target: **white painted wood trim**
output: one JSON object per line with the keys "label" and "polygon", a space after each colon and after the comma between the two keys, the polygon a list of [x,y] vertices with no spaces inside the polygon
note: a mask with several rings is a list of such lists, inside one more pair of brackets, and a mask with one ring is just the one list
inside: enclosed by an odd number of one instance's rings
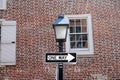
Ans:
{"label": "white painted wood trim", "polygon": [[16,21],[7,21],[3,20],[1,25],[4,26],[16,26]]}
{"label": "white painted wood trim", "polygon": [[[65,17],[67,17],[69,19],[85,19],[83,18],[87,19],[88,27],[87,25],[88,29],[87,27],[88,31],[88,41],[89,39],[88,44],[88,49],[70,49],[70,45],[69,34],[68,34],[67,33],[66,47],[66,52],[76,52],[78,56],[79,55],[93,55],[94,53],[93,40],[92,26],[92,19],[91,21],[92,18],[90,14],[81,14],[79,15],[65,15]],[[69,29],[68,28],[68,33],[69,33]]]}
{"label": "white painted wood trim", "polygon": [[[6,39],[7,40],[9,41],[5,41],[3,40],[2,42],[3,36],[5,36],[1,34],[2,36],[0,44],[0,67],[8,65],[15,65],[16,63],[16,21],[7,21],[3,19],[0,19],[1,28],[1,32],[4,33],[2,31],[5,31],[5,34],[7,31],[7,33],[11,32],[14,33],[13,37],[15,38],[10,37],[12,38],[7,39],[7,36]],[[14,43],[10,42],[13,41],[14,41]],[[12,50],[11,51],[11,52],[8,51]]]}

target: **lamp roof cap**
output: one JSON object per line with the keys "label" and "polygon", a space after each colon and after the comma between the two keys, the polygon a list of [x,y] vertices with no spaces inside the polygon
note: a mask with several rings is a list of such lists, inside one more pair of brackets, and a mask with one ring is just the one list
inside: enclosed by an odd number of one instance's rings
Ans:
{"label": "lamp roof cap", "polygon": [[58,19],[54,21],[56,22],[53,23],[53,26],[58,25],[69,25],[69,21],[67,17],[64,17],[64,15],[60,13],[58,16]]}

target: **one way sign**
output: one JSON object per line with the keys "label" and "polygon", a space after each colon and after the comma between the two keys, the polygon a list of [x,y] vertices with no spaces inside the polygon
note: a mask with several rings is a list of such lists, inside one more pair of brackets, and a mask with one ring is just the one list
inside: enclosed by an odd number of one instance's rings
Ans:
{"label": "one way sign", "polygon": [[56,62],[60,63],[58,62],[66,63],[70,63],[68,62],[72,63],[70,62],[75,63],[76,61],[76,53],[46,53],[46,62],[55,62],[58,63]]}

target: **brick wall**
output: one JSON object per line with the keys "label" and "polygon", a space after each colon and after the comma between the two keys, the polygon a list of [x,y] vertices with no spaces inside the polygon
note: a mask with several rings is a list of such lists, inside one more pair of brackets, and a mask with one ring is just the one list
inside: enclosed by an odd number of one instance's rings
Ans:
{"label": "brick wall", "polygon": [[78,56],[76,65],[64,65],[64,80],[113,80],[120,79],[120,0],[8,0],[7,3],[7,10],[3,11],[0,11],[0,18],[3,18],[7,20],[13,20],[17,21],[17,48],[16,52],[17,56],[16,59],[17,60],[16,65],[12,66],[10,66],[0,67],[0,80],[55,80],[55,71],[56,65],[54,64],[47,64],[44,62],[45,58],[45,53],[48,52],[56,52],[58,51],[56,46],[53,28],[52,25],[53,22],[57,17],[60,12],[64,13],[65,15],[76,14],[91,14],[92,16],[93,37],[94,39],[94,56]]}

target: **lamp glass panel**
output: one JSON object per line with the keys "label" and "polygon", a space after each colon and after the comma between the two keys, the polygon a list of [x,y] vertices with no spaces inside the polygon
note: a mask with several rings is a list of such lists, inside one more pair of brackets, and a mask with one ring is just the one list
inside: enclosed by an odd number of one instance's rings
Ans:
{"label": "lamp glass panel", "polygon": [[57,39],[65,39],[66,37],[67,26],[55,26],[56,38]]}

